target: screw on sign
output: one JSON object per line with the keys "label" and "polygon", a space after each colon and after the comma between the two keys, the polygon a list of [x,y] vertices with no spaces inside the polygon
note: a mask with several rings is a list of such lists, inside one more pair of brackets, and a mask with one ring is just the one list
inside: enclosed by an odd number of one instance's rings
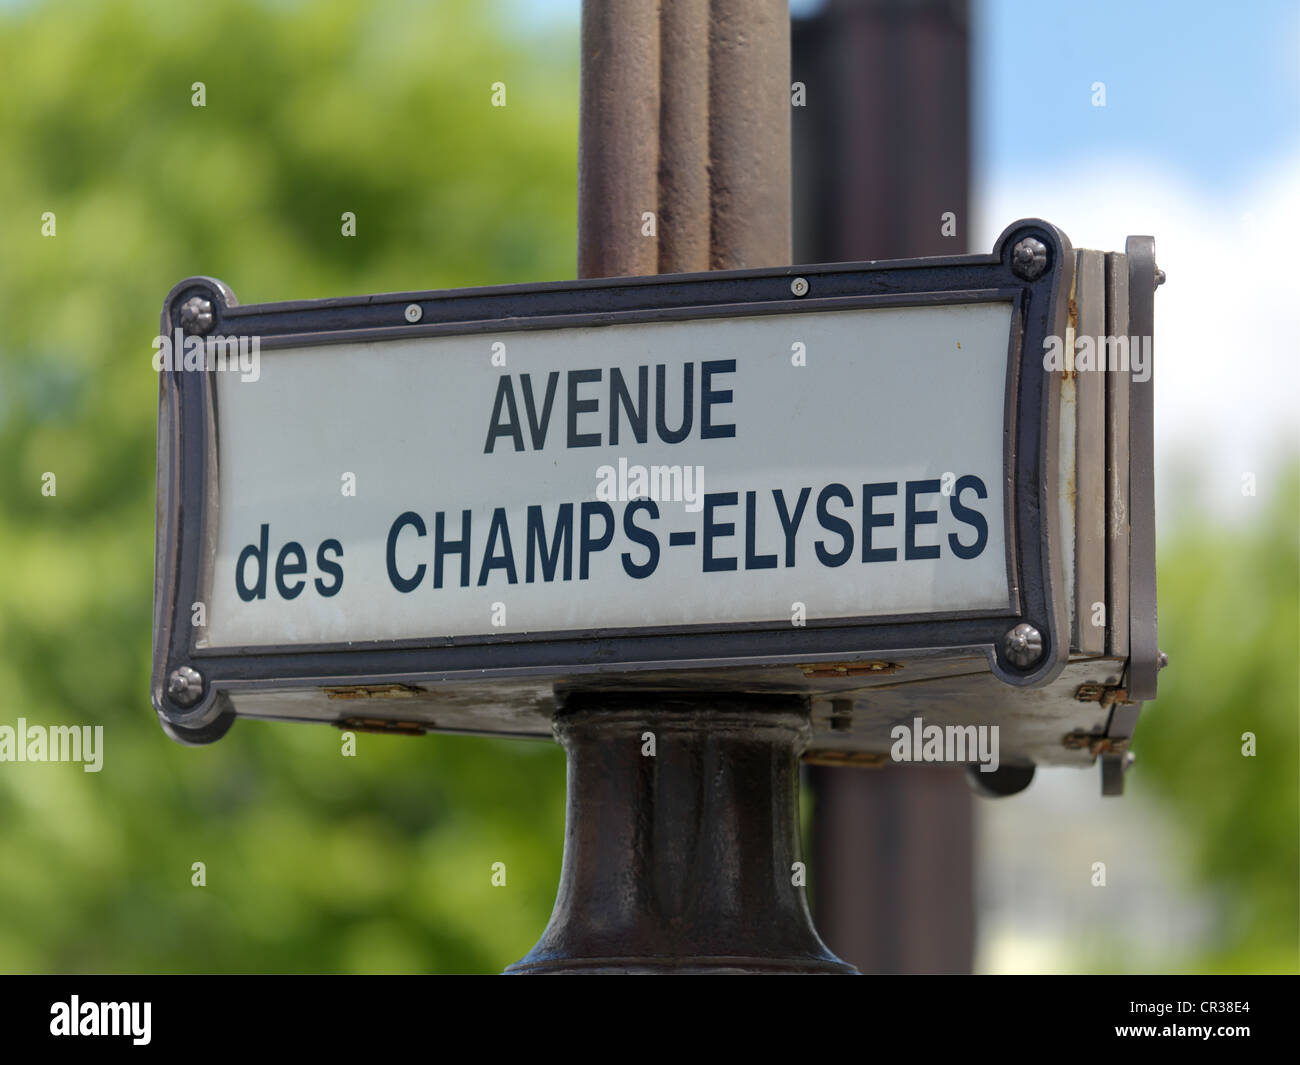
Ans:
{"label": "screw on sign", "polygon": [[1022,622],[1009,631],[1005,639],[1005,649],[1008,659],[1021,668],[1028,668],[1041,658],[1044,650],[1042,635],[1037,628]]}
{"label": "screw on sign", "polygon": [[1048,257],[1047,248],[1042,242],[1034,238],[1026,238],[1016,244],[1013,253],[1013,269],[1017,275],[1031,281],[1042,274],[1047,267]]}
{"label": "screw on sign", "polygon": [[169,677],[168,688],[168,694],[177,704],[183,706],[192,705],[197,702],[202,692],[203,685],[201,675],[195,670],[188,666],[182,666],[172,672]]}
{"label": "screw on sign", "polygon": [[199,296],[195,296],[185,301],[181,308],[180,321],[181,328],[187,333],[193,335],[203,335],[210,331],[214,322],[212,304],[209,300]]}

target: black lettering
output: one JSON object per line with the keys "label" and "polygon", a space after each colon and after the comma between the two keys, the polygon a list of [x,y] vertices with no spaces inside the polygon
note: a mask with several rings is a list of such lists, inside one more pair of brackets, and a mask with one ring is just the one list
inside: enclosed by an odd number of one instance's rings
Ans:
{"label": "black lettering", "polygon": [[849,560],[853,547],[853,528],[847,520],[830,514],[827,505],[831,498],[840,499],[846,507],[851,507],[853,502],[850,490],[844,484],[834,483],[823,488],[818,497],[817,506],[818,521],[826,531],[838,534],[843,539],[843,546],[839,551],[831,552],[825,548],[825,541],[820,540],[815,543],[816,555],[821,563],[829,567],[839,567]]}
{"label": "black lettering", "polygon": [[[484,453],[492,453],[497,436],[506,436],[513,440],[516,452],[524,450],[522,431],[518,423],[518,412],[510,375],[502,375],[499,380]],[[501,418],[503,405],[509,408],[509,420],[502,423]]]}
{"label": "black lettering", "polygon": [[[237,592],[242,601],[249,602],[255,599],[266,599],[267,559],[269,532],[269,525],[263,523],[260,527],[260,540],[258,546],[248,545],[240,553],[236,567],[235,578]],[[245,581],[246,563],[251,558],[257,565],[257,579],[250,588]]]}
{"label": "black lettering", "polygon": [[918,525],[938,524],[938,511],[916,511],[916,495],[936,493],[940,491],[940,480],[934,479],[921,481],[906,481],[905,528],[905,549],[904,556],[906,560],[932,559],[940,557],[940,549],[938,545],[916,545],[915,540],[915,530]]}
{"label": "black lettering", "polygon": [[443,587],[443,563],[445,554],[460,554],[461,561],[459,587],[468,587],[470,579],[470,566],[469,547],[471,520],[471,511],[467,509],[462,511],[462,538],[457,541],[447,541],[444,537],[445,527],[444,523],[445,517],[444,512],[438,511],[435,518],[434,583],[435,590]]}
{"label": "black lettering", "polygon": [[736,368],[736,359],[705,361],[701,366],[701,439],[736,437],[736,428],[734,424],[712,425],[711,420],[711,407],[713,403],[728,404],[732,402],[733,394],[731,390],[721,390],[715,391],[710,388],[711,376],[715,373],[733,373]]}
{"label": "black lettering", "polygon": [[393,587],[400,592],[408,593],[416,589],[423,581],[427,567],[422,563],[418,565],[414,576],[409,580],[402,577],[398,571],[396,561],[396,546],[398,537],[403,528],[409,525],[414,528],[417,536],[424,537],[428,531],[420,516],[411,510],[400,515],[391,526],[387,539],[386,558],[388,577]]}
{"label": "black lettering", "polygon": [[628,504],[624,511],[623,522],[624,533],[629,540],[647,548],[648,556],[646,563],[639,565],[633,563],[630,553],[624,552],[621,557],[623,566],[628,575],[635,579],[642,579],[648,577],[655,571],[660,555],[660,546],[656,535],[648,529],[643,529],[635,524],[634,515],[641,510],[646,510],[655,521],[659,518],[659,508],[653,500],[639,499]]}
{"label": "black lettering", "polygon": [[343,558],[343,549],[341,543],[335,539],[329,539],[322,542],[318,548],[316,563],[319,570],[335,578],[333,585],[328,585],[318,576],[314,581],[314,585],[318,593],[323,597],[331,597],[337,594],[341,589],[344,577],[343,570],[337,561],[330,560],[326,556],[326,551],[330,550],[339,558]]}
{"label": "black lettering", "polygon": [[646,443],[648,431],[648,366],[643,365],[637,368],[638,380],[637,402],[634,407],[621,370],[613,367],[610,372],[610,392],[611,398],[609,443],[614,446],[619,443],[619,407],[626,411],[630,428],[637,443]]}
{"label": "black lettering", "polygon": [[811,491],[810,487],[804,487],[799,494],[793,517],[788,512],[783,491],[778,489],[772,490],[785,538],[785,567],[794,567],[796,558],[796,534]]}
{"label": "black lettering", "polygon": [[568,427],[567,446],[571,448],[599,446],[602,441],[599,433],[578,434],[577,429],[577,415],[597,410],[600,402],[596,399],[579,400],[577,396],[579,384],[600,381],[603,372],[599,369],[569,371],[567,375],[568,401]]}
{"label": "black lettering", "polygon": [[559,372],[553,372],[548,375],[546,392],[540,419],[536,415],[535,401],[531,381],[531,375],[527,374],[522,375],[522,385],[526,415],[528,420],[533,450],[541,450],[544,446],[550,417],[559,377]]}
{"label": "black lettering", "polygon": [[[603,550],[609,546],[613,539],[615,524],[612,508],[604,501],[586,501],[581,504],[580,519],[579,580],[587,580],[589,575],[589,558],[592,553]],[[600,514],[605,522],[605,530],[599,538],[592,538],[591,519],[595,514]]]}
{"label": "black lettering", "polygon": [[756,526],[757,522],[756,509],[757,492],[747,490],[746,498],[745,569],[770,569],[778,567],[778,560],[776,554],[759,555],[755,554],[756,546]]}
{"label": "black lettering", "polygon": [[[477,583],[480,587],[486,584],[491,570],[499,568],[505,569],[509,585],[517,583],[517,574],[513,556],[505,508],[499,507],[494,509],[483,559]],[[498,556],[495,553],[498,537],[501,542],[502,555]]]}
{"label": "black lettering", "polygon": [[971,559],[980,555],[988,542],[988,528],[986,520],[980,512],[961,503],[960,498],[963,491],[969,488],[974,491],[979,499],[987,499],[987,490],[985,484],[979,477],[972,475],[964,475],[956,481],[950,500],[950,509],[954,517],[976,530],[975,542],[969,546],[963,545],[955,533],[948,534],[948,542],[953,554],[962,559]]}
{"label": "black lettering", "polygon": [[547,582],[553,581],[559,560],[560,552],[563,546],[563,580],[570,580],[572,575],[572,543],[573,503],[564,503],[558,507],[555,536],[548,551],[546,544],[546,530],[541,506],[529,506],[527,512],[527,542],[526,583],[533,583],[535,579],[535,560],[540,556],[543,579]]}
{"label": "black lettering", "polygon": [[883,482],[863,485],[863,503],[862,562],[897,561],[897,548],[873,548],[872,543],[874,529],[893,526],[895,522],[893,513],[885,514],[875,514],[873,507],[873,500],[881,496],[896,496],[898,492],[897,482]]}
{"label": "black lettering", "polygon": [[669,430],[666,423],[666,384],[667,366],[663,364],[656,365],[656,429],[661,440],[671,444],[680,442],[687,437],[691,430],[693,422],[693,363],[686,363],[683,367],[683,410],[681,426],[676,430]]}
{"label": "black lettering", "polygon": [[713,553],[713,541],[715,537],[728,537],[734,535],[735,529],[734,523],[714,523],[713,512],[715,507],[734,506],[738,501],[738,494],[734,492],[728,493],[706,493],[703,502],[703,572],[733,571],[737,569],[737,559],[733,557],[716,558]]}
{"label": "black lettering", "polygon": [[[299,542],[291,541],[284,545],[277,557],[275,572],[275,582],[277,590],[284,599],[291,600],[301,594],[307,582],[302,580],[291,586],[285,581],[285,577],[305,574],[307,569],[306,555]],[[296,560],[290,564],[288,560],[290,555],[296,556]]]}

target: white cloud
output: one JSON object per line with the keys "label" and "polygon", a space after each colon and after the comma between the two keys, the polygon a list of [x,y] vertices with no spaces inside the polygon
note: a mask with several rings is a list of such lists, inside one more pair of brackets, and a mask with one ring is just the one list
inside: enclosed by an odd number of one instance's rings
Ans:
{"label": "white cloud", "polygon": [[[1228,520],[1249,519],[1266,500],[1284,459],[1300,450],[1300,287],[1295,259],[1300,220],[1300,158],[1265,176],[1245,194],[1206,196],[1168,173],[1138,169],[1121,159],[1089,161],[1026,178],[1019,174],[992,183],[976,195],[973,231],[976,249],[988,249],[1006,225],[1021,217],[1040,217],[1062,228],[1074,246],[1122,252],[1127,234],[1153,234],[1159,263],[1169,279],[1157,292],[1155,327],[1156,376],[1157,500],[1161,513],[1167,512],[1173,466],[1190,465],[1196,472],[1199,505]],[[1240,487],[1245,471],[1257,474],[1259,497],[1244,500]]]}

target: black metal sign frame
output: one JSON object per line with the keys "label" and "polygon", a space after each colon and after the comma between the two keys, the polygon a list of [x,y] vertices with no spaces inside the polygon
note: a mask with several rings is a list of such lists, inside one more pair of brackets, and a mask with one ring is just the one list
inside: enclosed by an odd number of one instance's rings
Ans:
{"label": "black metal sign frame", "polygon": [[[219,738],[233,719],[231,693],[349,685],[622,673],[651,669],[703,669],[816,661],[985,652],[996,675],[1012,685],[1044,685],[1058,674],[1068,654],[1069,631],[1060,556],[1056,485],[1058,394],[1043,364],[1044,339],[1064,336],[1074,256],[1067,238],[1054,227],[1035,218],[1014,223],[999,237],[991,254],[404,293],[241,306],[225,283],[198,276],[175,285],[162,306],[162,335],[181,329],[225,337],[258,337],[261,350],[359,341],[691,319],[1000,301],[1012,304],[1004,426],[1004,490],[1009,602],[996,611],[809,620],[804,628],[783,621],[448,637],[305,646],[199,647],[190,617],[214,549],[217,504],[216,390],[212,372],[161,371],[152,700],[168,733],[190,743]],[[1007,659],[1005,634],[1020,622],[1032,625],[1043,637],[1042,657],[1023,670]],[[181,703],[169,688],[169,678],[184,667],[197,673],[202,690]],[[194,306],[209,308],[196,325]]]}

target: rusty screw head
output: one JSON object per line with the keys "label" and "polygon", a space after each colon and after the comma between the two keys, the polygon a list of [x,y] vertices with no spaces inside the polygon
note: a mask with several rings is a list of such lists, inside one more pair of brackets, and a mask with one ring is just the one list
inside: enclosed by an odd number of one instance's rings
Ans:
{"label": "rusty screw head", "polygon": [[200,296],[195,296],[185,301],[180,310],[180,323],[185,332],[192,335],[205,335],[211,330],[214,320],[212,303],[207,299]]}
{"label": "rusty screw head", "polygon": [[1043,635],[1034,627],[1026,623],[1019,623],[1004,636],[1003,649],[1007,659],[1018,668],[1024,669],[1028,668],[1041,659],[1043,652]]}
{"label": "rusty screw head", "polygon": [[1014,273],[1027,280],[1033,280],[1043,274],[1047,266],[1047,247],[1040,241],[1033,237],[1023,239],[1014,246],[1011,265]]}
{"label": "rusty screw head", "polygon": [[202,695],[203,687],[203,681],[201,675],[195,670],[188,666],[181,666],[171,673],[168,680],[168,696],[179,706],[186,707],[194,705]]}

